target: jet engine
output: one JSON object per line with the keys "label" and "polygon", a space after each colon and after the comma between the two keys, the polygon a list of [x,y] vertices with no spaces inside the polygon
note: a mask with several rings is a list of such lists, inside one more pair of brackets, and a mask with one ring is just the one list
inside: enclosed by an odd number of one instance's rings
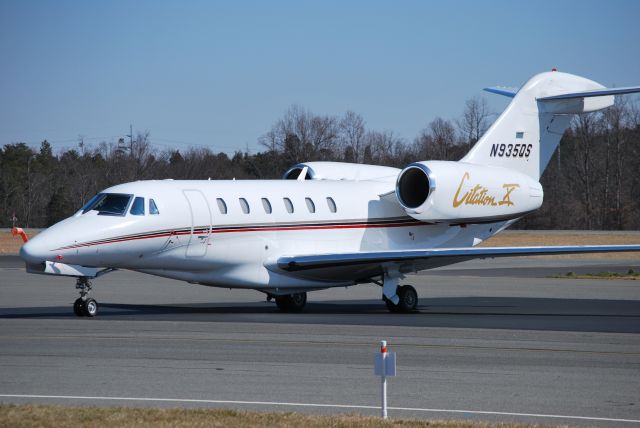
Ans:
{"label": "jet engine", "polygon": [[284,174],[283,179],[304,180],[351,180],[355,181],[370,180],[388,180],[393,181],[400,171],[399,169],[390,167],[374,165],[361,164],[338,162],[328,162],[320,161],[318,162],[308,162],[297,164],[292,167]]}
{"label": "jet engine", "polygon": [[409,216],[418,220],[435,223],[446,223],[453,224],[490,222],[517,218],[539,208],[543,201],[543,190],[539,182],[526,175],[511,169],[458,162],[442,161],[425,161],[410,164],[401,171],[396,180],[396,197]]}

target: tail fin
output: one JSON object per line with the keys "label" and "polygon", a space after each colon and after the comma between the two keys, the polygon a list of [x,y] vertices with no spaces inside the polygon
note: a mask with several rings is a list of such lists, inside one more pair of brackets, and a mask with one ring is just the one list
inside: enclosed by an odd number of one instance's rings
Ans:
{"label": "tail fin", "polygon": [[486,88],[487,91],[514,98],[506,109],[461,161],[471,163],[504,167],[518,170],[538,180],[544,171],[560,141],[574,114],[596,111],[614,105],[614,95],[636,92],[640,92],[640,87],[635,87],[608,89],[594,81],[571,74],[553,71],[539,74],[533,77],[517,91],[507,88]]}

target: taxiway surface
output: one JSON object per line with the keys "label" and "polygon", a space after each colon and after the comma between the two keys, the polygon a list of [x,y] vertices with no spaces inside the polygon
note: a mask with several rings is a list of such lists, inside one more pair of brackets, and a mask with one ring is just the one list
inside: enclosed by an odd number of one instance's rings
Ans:
{"label": "taxiway surface", "polygon": [[640,281],[549,279],[555,273],[640,270],[640,261],[616,260],[521,259],[471,262],[409,277],[404,281],[417,287],[421,299],[417,314],[388,314],[379,298],[380,289],[371,285],[310,293],[306,313],[282,314],[258,292],[206,288],[129,272],[116,272],[96,280],[93,296],[100,302],[100,313],[96,319],[79,319],[72,315],[71,304],[76,297],[72,279],[26,274],[17,257],[0,257],[0,402],[39,402],[69,404],[168,406],[215,406],[325,413],[346,412],[377,414],[380,380],[372,375],[373,354],[380,339],[387,339],[392,351],[398,352],[398,376],[389,381],[390,415],[424,418],[469,418],[487,420],[621,426],[640,422]]}

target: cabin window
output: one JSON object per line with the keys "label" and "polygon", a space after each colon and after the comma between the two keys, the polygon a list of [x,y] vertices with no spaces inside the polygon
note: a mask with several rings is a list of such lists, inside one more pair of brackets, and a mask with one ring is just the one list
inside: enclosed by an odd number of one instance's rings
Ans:
{"label": "cabin window", "polygon": [[220,214],[227,214],[227,206],[225,202],[222,198],[217,198],[216,200]]}
{"label": "cabin window", "polygon": [[288,213],[293,213],[294,211],[294,207],[290,199],[285,197],[283,199],[285,207]]}
{"label": "cabin window", "polygon": [[132,198],[132,195],[128,194],[110,194],[102,193],[97,195],[93,198],[82,208],[83,214],[92,211],[98,211],[98,215],[104,215],[121,216],[125,215],[127,209]]}
{"label": "cabin window", "polygon": [[144,200],[144,198],[140,197],[136,197],[134,200],[133,204],[131,205],[130,214],[135,215],[145,215]]}
{"label": "cabin window", "polygon": [[244,214],[249,214],[250,212],[250,208],[248,203],[246,199],[244,198],[239,198],[240,205],[242,210]]}
{"label": "cabin window", "polygon": [[159,211],[154,200],[150,198],[149,203],[149,212],[151,215],[155,215],[159,214]]}
{"label": "cabin window", "polygon": [[331,213],[336,213],[337,211],[337,207],[335,202],[332,197],[327,197],[326,200],[327,200],[327,204]]}
{"label": "cabin window", "polygon": [[270,214],[272,213],[272,207],[269,200],[266,198],[262,198],[262,203],[265,213]]}
{"label": "cabin window", "polygon": [[306,196],[305,200],[308,210],[311,213],[315,213],[315,205],[311,198],[307,197]]}

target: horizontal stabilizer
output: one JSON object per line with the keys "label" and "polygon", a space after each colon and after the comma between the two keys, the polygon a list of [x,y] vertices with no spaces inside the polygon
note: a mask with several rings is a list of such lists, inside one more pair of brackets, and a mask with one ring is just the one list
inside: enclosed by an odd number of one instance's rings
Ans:
{"label": "horizontal stabilizer", "polygon": [[609,88],[571,93],[562,94],[558,95],[539,98],[536,100],[541,101],[545,101],[562,100],[582,98],[615,95],[619,95],[632,93],[636,93],[640,92],[640,86],[636,86],[632,87],[614,88]]}
{"label": "horizontal stabilizer", "polygon": [[496,94],[505,96],[511,98],[515,97],[516,93],[517,95],[518,90],[517,88],[505,87],[498,86],[496,87],[490,87],[484,88],[485,91]]}

